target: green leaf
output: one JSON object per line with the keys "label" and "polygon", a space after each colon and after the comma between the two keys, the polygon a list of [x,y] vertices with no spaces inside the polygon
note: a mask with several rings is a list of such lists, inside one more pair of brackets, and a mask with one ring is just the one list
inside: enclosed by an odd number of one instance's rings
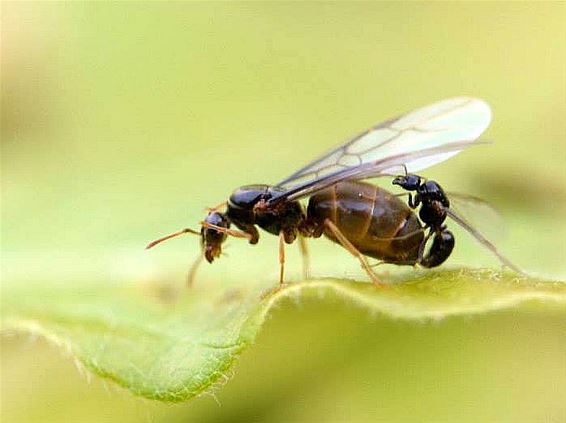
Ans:
{"label": "green leaf", "polygon": [[329,299],[338,298],[392,318],[427,320],[462,314],[474,314],[521,306],[525,303],[538,303],[547,306],[557,305],[566,311],[566,284],[518,277],[512,274],[490,271],[455,270],[417,274],[414,279],[379,289],[368,283],[331,279],[320,279],[291,284],[282,290],[266,294],[251,288],[229,289],[217,295],[206,292],[176,290],[166,286],[129,286],[123,287],[94,285],[88,288],[28,289],[21,287],[4,292],[3,329],[21,330],[41,335],[70,351],[84,366],[97,375],[110,379],[138,395],[157,400],[176,402],[191,398],[224,379],[239,354],[254,341],[269,311],[286,298],[298,299],[309,297]]}

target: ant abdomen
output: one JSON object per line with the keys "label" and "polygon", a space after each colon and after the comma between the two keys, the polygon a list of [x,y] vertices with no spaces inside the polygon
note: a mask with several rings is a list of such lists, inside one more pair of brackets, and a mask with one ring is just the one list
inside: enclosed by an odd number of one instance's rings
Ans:
{"label": "ant abdomen", "polygon": [[334,232],[325,223],[326,219],[330,221],[358,251],[364,255],[378,259],[386,263],[399,264],[415,264],[418,260],[418,253],[424,238],[424,231],[415,213],[403,202],[397,197],[385,190],[373,185],[357,181],[343,181],[311,196],[307,211],[307,220],[315,227],[320,228],[311,236],[319,236],[323,233],[334,242],[339,242]]}
{"label": "ant abdomen", "polygon": [[448,230],[444,229],[443,231],[436,232],[433,237],[432,245],[429,250],[420,261],[420,265],[427,268],[430,268],[438,266],[444,262],[450,255],[455,245],[455,239],[452,233]]}

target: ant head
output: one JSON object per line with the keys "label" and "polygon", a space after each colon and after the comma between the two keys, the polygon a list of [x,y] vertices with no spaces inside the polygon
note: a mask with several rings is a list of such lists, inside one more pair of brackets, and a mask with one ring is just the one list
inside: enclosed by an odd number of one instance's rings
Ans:
{"label": "ant head", "polygon": [[221,254],[221,245],[226,240],[227,236],[231,231],[229,230],[230,222],[226,216],[222,213],[212,210],[201,224],[201,228],[200,232],[189,228],[167,235],[152,242],[146,246],[146,250],[160,243],[183,234],[189,234],[201,236],[201,243],[206,260],[210,263]]}
{"label": "ant head", "polygon": [[392,184],[400,186],[406,190],[411,191],[416,191],[421,184],[421,177],[417,175],[411,174],[401,176],[397,176],[392,182]]}
{"label": "ant head", "polygon": [[200,222],[202,230],[198,231],[187,228],[163,237],[156,240],[147,245],[146,249],[151,248],[160,243],[167,240],[180,235],[187,234],[197,235],[201,237],[201,243],[203,250],[204,256],[209,263],[211,263],[222,254],[222,243],[226,240],[228,235],[238,238],[242,238],[251,240],[251,234],[244,232],[230,229],[230,221],[224,213],[218,212],[216,208],[211,209],[204,221]]}
{"label": "ant head", "polygon": [[226,240],[230,226],[230,222],[225,214],[215,211],[211,211],[202,223],[201,232],[201,241],[203,246],[205,259],[210,263],[221,255],[221,249],[222,243]]}

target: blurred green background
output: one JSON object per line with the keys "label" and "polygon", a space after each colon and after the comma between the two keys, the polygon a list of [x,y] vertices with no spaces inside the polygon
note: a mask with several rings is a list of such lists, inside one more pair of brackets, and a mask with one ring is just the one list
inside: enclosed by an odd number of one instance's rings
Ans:
{"label": "blurred green background", "polygon": [[[2,295],[9,295],[10,285],[62,284],[70,288],[85,282],[146,284],[165,280],[182,286],[188,262],[198,253],[196,239],[177,240],[148,253],[142,247],[154,237],[188,226],[196,227],[206,207],[222,202],[239,184],[277,182],[314,156],[376,122],[446,97],[470,94],[484,99],[493,106],[494,120],[485,137],[495,144],[474,148],[426,172],[449,190],[479,195],[497,206],[507,222],[507,234],[498,244],[518,264],[536,275],[566,279],[566,169],[566,3],[94,3],[2,2]],[[2,421],[150,421],[448,421],[565,421],[566,361],[565,317],[551,311],[529,310],[419,325],[388,321],[340,303],[311,302],[281,305],[267,324],[257,344],[243,355],[231,381],[222,389],[184,405],[172,406],[140,400],[95,378],[90,384],[56,348],[24,335],[2,336]],[[255,279],[269,287],[278,275],[276,239],[265,235],[254,249],[236,240],[226,250],[230,256],[200,270],[197,283],[213,290]],[[365,278],[356,262],[330,241],[311,241],[313,274]],[[463,233],[448,266],[498,266],[492,258]],[[288,261],[289,280],[300,278],[299,254],[290,247]]]}

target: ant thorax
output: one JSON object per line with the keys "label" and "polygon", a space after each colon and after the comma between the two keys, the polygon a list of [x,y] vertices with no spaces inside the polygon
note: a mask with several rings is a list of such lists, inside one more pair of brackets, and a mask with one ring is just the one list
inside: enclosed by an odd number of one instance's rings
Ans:
{"label": "ant thorax", "polygon": [[295,240],[299,226],[306,216],[299,202],[295,201],[288,201],[271,204],[269,200],[275,197],[281,191],[274,187],[267,185],[247,185],[239,188],[233,192],[228,201],[226,214],[233,224],[242,230],[249,233],[253,236],[253,240],[256,240],[259,235],[254,225],[256,225],[268,232],[275,235],[283,234],[286,243],[291,243]]}

